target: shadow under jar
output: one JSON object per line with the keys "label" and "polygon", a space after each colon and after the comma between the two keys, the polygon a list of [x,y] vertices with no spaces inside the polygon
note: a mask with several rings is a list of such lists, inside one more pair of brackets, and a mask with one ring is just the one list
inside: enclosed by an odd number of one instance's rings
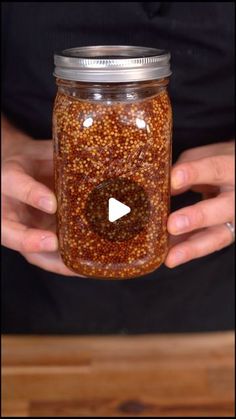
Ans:
{"label": "shadow under jar", "polygon": [[69,49],[55,55],[55,75],[57,79],[58,90],[54,106],[53,119],[55,186],[58,203],[57,219],[60,254],[66,266],[76,273],[89,277],[109,279],[119,279],[132,278],[144,275],[158,268],[164,262],[168,249],[167,219],[169,214],[172,123],[172,113],[167,88],[170,72],[169,61],[170,57],[167,52],[150,48],[123,46],[95,46]]}

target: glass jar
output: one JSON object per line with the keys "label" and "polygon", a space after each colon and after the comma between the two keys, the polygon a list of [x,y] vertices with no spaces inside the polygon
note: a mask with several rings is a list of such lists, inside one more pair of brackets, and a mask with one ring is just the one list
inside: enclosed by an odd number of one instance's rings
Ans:
{"label": "glass jar", "polygon": [[146,274],[158,268],[164,262],[168,248],[167,220],[169,212],[172,121],[171,105],[167,91],[168,78],[171,74],[169,64],[170,55],[164,51],[150,48],[124,46],[95,46],[69,49],[55,55],[55,75],[57,79],[58,91],[54,105],[53,120],[55,187],[58,203],[57,219],[60,254],[66,266],[76,273],[89,277],[117,279],[132,278]]}

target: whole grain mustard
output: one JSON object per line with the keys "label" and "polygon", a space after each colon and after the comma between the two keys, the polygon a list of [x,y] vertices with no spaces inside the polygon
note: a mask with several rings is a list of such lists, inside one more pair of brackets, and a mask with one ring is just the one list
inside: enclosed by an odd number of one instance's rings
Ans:
{"label": "whole grain mustard", "polygon": [[[163,262],[168,250],[167,218],[169,213],[172,119],[171,106],[167,90],[168,78],[164,77],[150,80],[111,82],[66,80],[57,75],[58,89],[53,114],[54,162],[55,172],[55,188],[58,202],[57,221],[60,252],[65,265],[80,275],[97,278],[118,279],[134,278],[148,273],[158,268]],[[130,208],[130,212],[113,222],[109,222],[109,201],[110,197]]]}

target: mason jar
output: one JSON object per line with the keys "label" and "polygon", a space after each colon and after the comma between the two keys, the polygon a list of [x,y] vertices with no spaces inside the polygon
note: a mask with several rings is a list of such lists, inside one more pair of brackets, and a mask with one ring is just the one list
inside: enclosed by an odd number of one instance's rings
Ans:
{"label": "mason jar", "polygon": [[55,171],[55,189],[58,203],[57,222],[60,254],[66,266],[74,272],[87,277],[110,279],[134,278],[150,273],[159,267],[165,259],[168,249],[167,221],[169,212],[172,123],[171,105],[167,90],[170,73],[170,54],[166,51],[150,48],[134,46],[92,46],[67,49],[55,55],[55,75],[58,89],[53,112],[54,163]]}

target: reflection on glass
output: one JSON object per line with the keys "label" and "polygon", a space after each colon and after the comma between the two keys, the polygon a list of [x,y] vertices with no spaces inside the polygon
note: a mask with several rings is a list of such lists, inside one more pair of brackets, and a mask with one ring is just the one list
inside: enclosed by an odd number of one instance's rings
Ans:
{"label": "reflection on glass", "polygon": [[136,126],[140,129],[144,129],[146,126],[146,124],[144,120],[140,118],[136,118]]}
{"label": "reflection on glass", "polygon": [[91,117],[89,117],[85,119],[83,123],[83,126],[87,128],[91,126],[92,126],[93,122],[93,118]]}

